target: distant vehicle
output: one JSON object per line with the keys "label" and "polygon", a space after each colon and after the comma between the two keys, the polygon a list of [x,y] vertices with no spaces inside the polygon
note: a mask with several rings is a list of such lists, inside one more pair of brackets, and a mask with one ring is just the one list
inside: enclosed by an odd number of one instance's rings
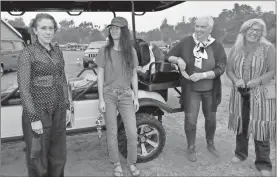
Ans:
{"label": "distant vehicle", "polygon": [[67,43],[65,46],[65,50],[70,51],[80,51],[83,46],[81,44],[73,43]]}
{"label": "distant vehicle", "polygon": [[62,51],[66,50],[66,45],[61,45],[60,43],[59,47]]}
{"label": "distant vehicle", "polygon": [[95,60],[95,59],[100,48],[107,44],[107,41],[98,41],[94,42],[91,42],[88,46],[86,50],[84,51],[83,62],[83,67],[86,68],[90,65],[88,64],[94,64]]}
{"label": "distant vehicle", "polygon": [[17,62],[20,51],[22,51],[26,45],[24,41],[21,33],[20,33],[6,21],[1,19],[1,66],[1,75],[6,71],[11,70],[17,68]]}

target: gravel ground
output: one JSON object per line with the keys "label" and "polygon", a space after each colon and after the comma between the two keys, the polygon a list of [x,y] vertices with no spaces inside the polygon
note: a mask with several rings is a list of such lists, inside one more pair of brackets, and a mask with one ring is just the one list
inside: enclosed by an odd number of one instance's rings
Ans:
{"label": "gravel ground", "polygon": [[[155,159],[150,162],[139,164],[137,165],[142,171],[142,176],[259,176],[259,172],[254,167],[255,154],[253,140],[251,139],[249,145],[249,155],[248,159],[239,165],[235,165],[231,164],[230,160],[233,156],[235,147],[235,134],[227,129],[228,117],[228,105],[230,89],[230,83],[224,74],[223,81],[223,100],[219,107],[217,115],[217,129],[215,137],[216,147],[221,154],[220,158],[215,158],[208,152],[206,148],[204,124],[204,118],[201,110],[198,119],[196,148],[198,161],[194,163],[189,162],[186,157],[186,142],[183,125],[184,121],[184,113],[166,114],[163,118],[163,123],[166,133],[166,143],[163,152]],[[67,141],[67,147],[68,153],[67,158],[67,162],[65,170],[65,176],[112,176],[112,166],[109,162],[107,149],[105,131],[104,136],[99,140],[96,133],[85,134],[83,135],[68,136]],[[25,164],[25,156],[23,151],[24,145],[23,141],[18,143],[1,144],[1,166],[0,175],[21,176],[27,175]],[[67,65],[67,75],[72,77],[77,74],[81,67],[76,70],[76,60],[72,57],[70,61],[65,61],[73,65]],[[273,173],[275,177],[276,162],[275,161],[275,145],[271,144],[271,158],[273,165]],[[130,176],[125,166],[123,166],[126,173]],[[121,157],[123,164],[125,164],[125,159]],[[75,67],[74,72],[70,72],[71,69]],[[3,86],[1,83],[1,90],[3,90]]]}

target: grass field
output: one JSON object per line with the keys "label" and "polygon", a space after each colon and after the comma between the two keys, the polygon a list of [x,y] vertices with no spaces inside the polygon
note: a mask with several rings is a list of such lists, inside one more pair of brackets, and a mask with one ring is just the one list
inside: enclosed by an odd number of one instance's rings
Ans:
{"label": "grass field", "polygon": [[[223,91],[222,102],[218,108],[217,119],[217,129],[215,138],[216,146],[221,155],[218,159],[209,154],[206,148],[204,125],[204,118],[201,110],[198,119],[196,148],[198,161],[194,163],[189,162],[186,157],[186,142],[183,125],[184,123],[184,113],[166,114],[163,118],[163,125],[166,131],[166,144],[161,155],[149,163],[137,164],[142,171],[142,176],[258,176],[259,174],[253,167],[255,156],[253,140],[250,140],[249,149],[249,158],[240,165],[233,165],[230,161],[234,153],[235,145],[235,134],[227,129],[228,117],[228,108],[230,88],[230,81],[225,75],[222,77],[223,87]],[[109,164],[105,132],[103,138],[99,140],[96,133],[72,136],[67,138],[67,149],[68,153],[65,171],[65,176],[111,176],[112,172],[112,165]],[[18,143],[6,144],[1,145],[1,175],[22,176],[27,174],[25,164],[25,159],[23,149],[24,145],[23,141]],[[83,53],[73,52],[65,52],[64,54],[66,61],[66,73],[68,77],[75,77],[82,67],[77,65],[76,58],[81,57]],[[273,163],[273,169],[275,169],[275,146],[272,143],[271,152],[271,159]],[[122,162],[126,161],[122,157]],[[225,50],[228,54],[228,49]],[[275,170],[273,172],[275,177]],[[11,80],[7,78],[5,80]],[[125,170],[128,175],[127,170]]]}

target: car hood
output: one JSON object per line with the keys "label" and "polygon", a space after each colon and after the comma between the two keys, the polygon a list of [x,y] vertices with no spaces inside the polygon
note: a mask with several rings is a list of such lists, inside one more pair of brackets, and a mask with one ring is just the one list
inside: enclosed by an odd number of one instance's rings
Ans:
{"label": "car hood", "polygon": [[86,49],[84,53],[98,53],[99,49]]}

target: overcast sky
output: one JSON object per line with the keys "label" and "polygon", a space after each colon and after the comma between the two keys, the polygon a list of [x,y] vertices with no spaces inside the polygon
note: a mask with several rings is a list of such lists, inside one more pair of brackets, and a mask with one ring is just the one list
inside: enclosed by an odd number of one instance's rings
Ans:
{"label": "overcast sky", "polygon": [[[167,18],[169,24],[175,25],[182,20],[182,16],[185,16],[186,21],[191,17],[196,17],[209,15],[215,17],[219,15],[223,9],[232,9],[235,3],[246,4],[254,8],[261,5],[262,11],[274,11],[275,14],[276,2],[274,1],[189,1],[165,10],[158,12],[149,12],[142,16],[136,16],[136,28],[139,32],[143,31],[147,31],[152,29],[159,28],[163,19]],[[85,12],[78,16],[71,16],[64,12],[49,12],[58,22],[64,19],[70,20],[72,19],[75,23],[77,25],[84,21],[88,21],[101,26],[102,29],[105,24],[109,24],[114,15],[110,12]],[[35,17],[36,12],[27,12],[22,16],[26,24],[29,24],[30,20]],[[117,13],[117,16],[121,16],[126,18],[130,22],[129,27],[131,27],[131,13]],[[1,18],[5,18],[12,19],[17,17],[10,16],[7,12],[1,12]],[[48,2],[51,3],[51,1]]]}

